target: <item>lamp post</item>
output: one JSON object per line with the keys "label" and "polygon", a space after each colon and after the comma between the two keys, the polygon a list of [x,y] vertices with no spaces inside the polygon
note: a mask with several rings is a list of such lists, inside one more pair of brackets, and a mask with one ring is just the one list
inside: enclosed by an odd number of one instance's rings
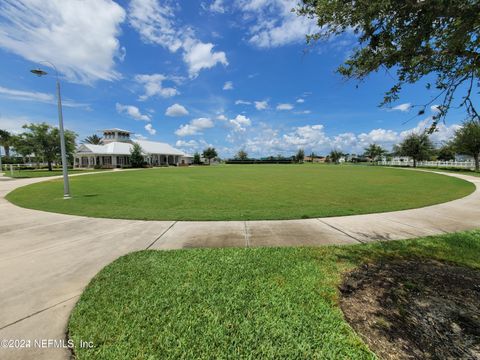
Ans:
{"label": "lamp post", "polygon": [[[61,148],[62,168],[63,173],[64,193],[64,199],[71,199],[70,192],[68,174],[68,168],[65,141],[63,122],[63,116],[62,109],[60,88],[60,84],[58,76],[58,72],[54,64],[50,62],[46,61],[41,61],[51,65],[54,69],[56,73],[56,86],[57,100],[58,112],[59,126],[60,144]],[[40,69],[32,69],[31,72],[38,76],[43,76],[49,74],[45,71]]]}

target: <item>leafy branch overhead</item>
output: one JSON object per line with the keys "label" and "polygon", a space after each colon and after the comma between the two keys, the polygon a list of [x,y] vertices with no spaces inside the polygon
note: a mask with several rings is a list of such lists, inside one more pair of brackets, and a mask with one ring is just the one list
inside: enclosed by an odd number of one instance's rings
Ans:
{"label": "leafy branch overhead", "polygon": [[[386,92],[381,106],[388,105],[399,99],[401,91],[405,84],[416,83],[422,79],[427,81],[426,88],[436,88],[435,96],[426,103],[419,105],[418,115],[423,115],[427,106],[440,102],[429,131],[434,131],[439,121],[444,119],[454,102],[455,94],[461,94],[461,99],[458,105],[465,108],[470,118],[480,122],[480,117],[473,100],[480,86],[480,2],[468,0],[442,1],[423,1],[409,0],[403,1],[369,0],[305,0],[296,10],[299,15],[317,19],[320,30],[314,34],[307,35],[308,43],[346,33],[353,33],[358,39],[359,45],[345,63],[338,68],[338,72],[348,79],[362,80],[371,73],[381,70],[394,70],[396,74],[395,84]],[[433,83],[428,82],[433,76]]]}

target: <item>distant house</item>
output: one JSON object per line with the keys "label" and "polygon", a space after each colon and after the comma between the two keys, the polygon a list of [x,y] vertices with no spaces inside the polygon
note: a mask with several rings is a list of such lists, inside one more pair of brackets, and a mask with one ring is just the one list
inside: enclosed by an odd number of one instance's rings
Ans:
{"label": "distant house", "polygon": [[166,143],[143,140],[130,139],[131,131],[114,128],[103,130],[102,144],[98,145],[86,144],[81,144],[77,149],[74,155],[74,167],[79,168],[91,168],[95,167],[108,168],[116,168],[129,167],[131,151],[135,142],[141,146],[145,161],[148,165],[155,166],[162,166],[173,165],[177,166],[184,165],[190,165],[193,161],[193,156],[187,155],[182,151],[173,147]]}
{"label": "distant house", "polygon": [[304,158],[304,162],[322,163],[324,163],[326,159],[324,156],[313,156],[313,162],[311,156],[305,156]]}

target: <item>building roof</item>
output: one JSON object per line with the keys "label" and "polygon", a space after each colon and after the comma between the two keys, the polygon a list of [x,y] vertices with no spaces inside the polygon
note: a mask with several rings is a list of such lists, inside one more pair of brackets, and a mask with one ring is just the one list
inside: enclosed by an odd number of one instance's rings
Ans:
{"label": "building roof", "polygon": [[117,128],[112,128],[110,129],[104,129],[99,131],[104,132],[119,132],[132,134],[132,132],[130,131]]}
{"label": "building roof", "polygon": [[[77,153],[87,153],[103,155],[129,155],[134,144],[127,142],[120,142],[114,141],[109,143],[100,145],[84,144],[80,145],[77,149]],[[175,155],[185,156],[185,154],[180,150],[173,147],[166,143],[143,140],[132,140],[140,145],[144,154],[152,154]]]}

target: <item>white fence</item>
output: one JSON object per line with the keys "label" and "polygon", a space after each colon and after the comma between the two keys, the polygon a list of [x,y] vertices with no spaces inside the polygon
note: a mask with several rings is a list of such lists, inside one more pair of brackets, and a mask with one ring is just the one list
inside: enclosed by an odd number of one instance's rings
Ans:
{"label": "white fence", "polygon": [[[418,167],[454,168],[458,168],[469,169],[473,170],[475,167],[474,161],[418,161],[417,164]],[[391,166],[408,166],[413,167],[413,160],[404,161],[396,160],[390,161],[378,161],[378,165]]]}

